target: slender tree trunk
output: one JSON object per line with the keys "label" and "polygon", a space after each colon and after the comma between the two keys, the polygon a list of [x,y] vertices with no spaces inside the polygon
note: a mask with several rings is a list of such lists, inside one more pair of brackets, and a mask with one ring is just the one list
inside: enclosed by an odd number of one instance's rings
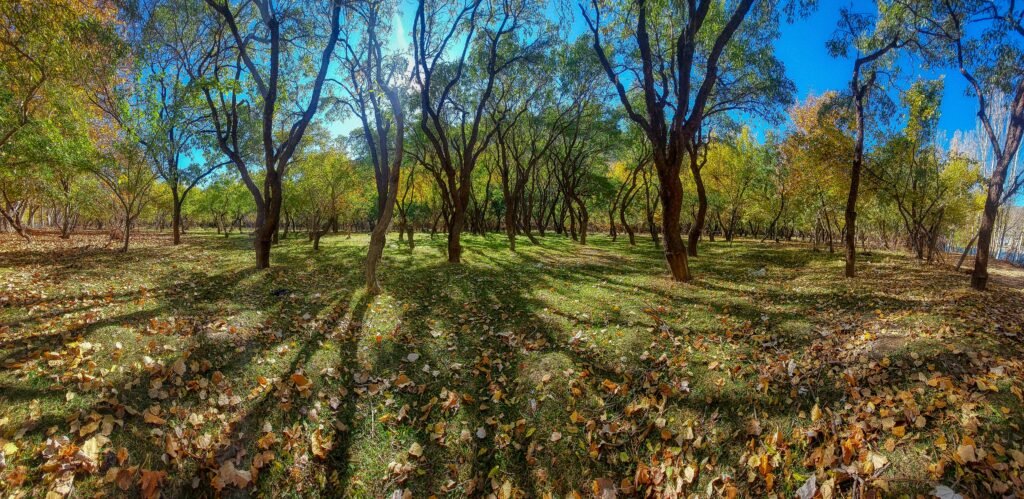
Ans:
{"label": "slender tree trunk", "polygon": [[609,235],[614,243],[617,239],[617,231],[615,219],[614,214],[615,210],[615,206],[613,205],[608,209],[609,231]]}
{"label": "slender tree trunk", "polygon": [[579,212],[580,224],[580,241],[579,241],[581,245],[586,245],[586,241],[588,230],[589,218],[589,214],[586,209],[586,207],[582,202],[579,202],[580,208]]}
{"label": "slender tree trunk", "polygon": [[973,247],[979,235],[976,233],[969,242],[962,253],[957,264],[956,269],[958,272],[961,268],[972,247]]}
{"label": "slender tree trunk", "polygon": [[[399,165],[395,165],[390,168],[388,183],[388,190],[383,209],[371,234],[365,274],[367,291],[373,294],[379,293],[381,289],[376,275],[386,241],[386,233],[391,223],[396,202],[399,185]],[[412,244],[412,237],[410,233],[410,247]],[[398,155],[402,154],[400,145]],[[399,156],[396,162],[402,161]]]}
{"label": "slender tree trunk", "polygon": [[[851,179],[845,211],[845,245],[846,249],[845,262],[845,277],[850,278],[855,277],[856,249],[856,206],[858,198],[860,178],[863,162],[865,125],[864,108],[861,96],[856,102],[856,122],[857,128],[854,155],[851,171]],[[831,246],[831,234],[830,236],[830,248]]]}
{"label": "slender tree trunk", "polygon": [[693,175],[698,201],[698,207],[694,222],[689,230],[687,244],[687,252],[688,256],[694,257],[698,256],[697,246],[704,228],[708,206],[706,191],[703,181],[696,153],[690,153],[690,168]]}

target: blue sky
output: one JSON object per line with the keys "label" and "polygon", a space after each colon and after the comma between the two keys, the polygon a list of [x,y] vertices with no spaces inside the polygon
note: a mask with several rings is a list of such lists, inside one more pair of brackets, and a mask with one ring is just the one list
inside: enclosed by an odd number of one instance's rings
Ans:
{"label": "blue sky", "polygon": [[[797,86],[799,101],[811,93],[820,94],[829,90],[844,90],[848,87],[853,67],[853,57],[842,59],[833,58],[828,52],[825,43],[830,39],[838,21],[840,7],[847,3],[836,0],[828,0],[820,2],[817,10],[810,16],[782,27],[782,34],[775,44],[777,57],[785,64],[787,73]],[[952,70],[936,71],[924,71],[917,60],[904,56],[899,59],[900,79],[895,82],[896,88],[906,88],[910,83],[919,78],[934,79],[945,75],[945,91],[941,105],[939,126],[950,138],[955,130],[974,130],[977,105],[976,98],[965,95],[966,83],[960,74]]]}
{"label": "blue sky", "polygon": [[[826,47],[826,41],[830,39],[838,21],[840,8],[850,3],[840,0],[822,0],[815,11],[808,17],[798,19],[781,27],[781,37],[775,41],[776,55],[785,65],[787,74],[797,87],[797,100],[801,101],[811,94],[820,94],[830,90],[844,90],[848,87],[852,70],[853,58],[832,58]],[[904,56],[899,60],[900,74],[892,91],[893,98],[898,96],[897,91],[919,78],[933,79],[945,76],[945,90],[940,111],[940,128],[945,131],[945,138],[950,138],[956,130],[972,131],[975,127],[976,98],[965,95],[966,84],[956,71],[924,71],[917,60]],[[409,0],[403,0],[400,16],[396,15],[395,22],[401,22],[403,29],[395,31],[391,46],[407,46],[411,39],[415,3]],[[336,133],[348,133],[360,125],[353,116],[332,124],[330,128]],[[587,30],[578,12],[574,7],[571,37],[575,37]],[[548,15],[554,17],[560,14],[553,1],[548,7]]]}

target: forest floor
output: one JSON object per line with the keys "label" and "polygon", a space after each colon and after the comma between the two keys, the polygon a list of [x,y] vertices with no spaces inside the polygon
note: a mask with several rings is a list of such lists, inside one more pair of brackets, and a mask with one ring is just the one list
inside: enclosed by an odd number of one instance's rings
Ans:
{"label": "forest floor", "polygon": [[972,292],[965,274],[880,251],[860,258],[858,279],[842,279],[842,257],[795,244],[706,242],[692,264],[697,281],[686,286],[669,281],[660,252],[642,238],[636,247],[595,235],[584,248],[556,235],[511,254],[502,236],[466,237],[463,265],[445,263],[443,237],[419,236],[415,250],[389,242],[382,268],[383,295],[371,299],[361,288],[366,237],[327,236],[316,254],[305,239],[289,239],[274,248],[271,271],[256,272],[247,238],[190,233],[181,247],[168,246],[167,236],[142,235],[126,256],[104,247],[103,238],[39,236],[30,246],[7,234],[0,241],[0,493],[5,496],[42,496],[46,491],[83,497],[123,490],[140,496],[276,496],[410,497],[484,495],[515,497],[711,495],[841,497],[864,493],[887,496],[951,491],[974,497],[1024,493],[1024,292],[998,279],[990,292]]}

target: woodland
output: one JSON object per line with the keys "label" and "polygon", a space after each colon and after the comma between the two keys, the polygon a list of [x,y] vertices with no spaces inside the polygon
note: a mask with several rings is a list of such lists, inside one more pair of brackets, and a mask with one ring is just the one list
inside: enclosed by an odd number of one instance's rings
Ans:
{"label": "woodland", "polygon": [[[1024,128],[1024,3],[1008,0],[0,0],[0,495],[7,497],[486,497],[490,498],[743,497],[1016,497],[1024,495]],[[811,90],[795,75],[806,62],[783,58],[784,38],[821,11],[837,21],[819,29],[830,61],[813,71],[839,77],[836,88]],[[971,122],[953,128],[949,116],[967,113]]]}

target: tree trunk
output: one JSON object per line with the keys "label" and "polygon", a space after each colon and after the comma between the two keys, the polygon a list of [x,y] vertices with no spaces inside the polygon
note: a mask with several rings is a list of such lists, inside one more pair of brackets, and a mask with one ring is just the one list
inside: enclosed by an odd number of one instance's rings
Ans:
{"label": "tree trunk", "polygon": [[20,222],[20,212],[16,210],[12,210],[14,214],[9,214],[7,210],[0,209],[0,211],[9,224],[19,236],[23,238],[27,242],[31,243],[31,239],[25,227]]}
{"label": "tree trunk", "polygon": [[969,242],[962,253],[957,264],[956,269],[958,272],[961,268],[972,247],[973,247],[979,235],[975,234]]}
{"label": "tree trunk", "polygon": [[579,212],[580,224],[580,239],[579,241],[581,245],[586,245],[586,241],[588,230],[589,218],[589,214],[586,209],[586,206],[581,202],[579,202],[580,208]]}
{"label": "tree trunk", "polygon": [[[853,161],[852,165],[850,186],[845,211],[845,244],[846,248],[845,263],[845,277],[850,278],[855,277],[856,250],[855,244],[856,228],[856,205],[858,197],[860,177],[863,161],[865,124],[863,103],[858,99],[857,106],[857,134]],[[830,249],[831,247],[831,234],[830,236]]]}
{"label": "tree trunk", "polygon": [[975,264],[971,279],[971,287],[977,290],[985,290],[987,285],[988,277],[987,267],[990,254],[993,231],[1002,193],[1003,182],[1005,177],[1005,166],[1001,171],[998,165],[992,179],[985,202],[984,209],[977,237],[977,250]]}
{"label": "tree trunk", "polygon": [[[383,209],[371,234],[368,252],[365,276],[367,291],[372,294],[378,294],[381,289],[376,274],[386,242],[386,233],[391,223],[396,202],[399,185],[399,165],[394,165],[391,169],[388,180],[388,188]],[[412,238],[410,234],[410,246],[412,243]],[[399,157],[396,162],[401,161]]]}
{"label": "tree trunk", "polygon": [[615,220],[614,216],[615,206],[613,205],[608,209],[609,231],[609,235],[614,243],[617,239],[617,232]]}
{"label": "tree trunk", "polygon": [[179,245],[181,242],[181,219],[182,199],[180,199],[176,190],[172,190],[173,198],[172,202],[173,206],[172,211],[172,230],[173,236],[172,241],[172,245]]}
{"label": "tree trunk", "polygon": [[513,203],[511,200],[504,214],[505,222],[505,230],[507,238],[509,242],[509,247],[510,251],[515,252],[516,250],[516,239],[517,219]]}
{"label": "tree trunk", "polygon": [[698,256],[697,248],[699,240],[704,228],[708,206],[706,192],[696,154],[692,152],[690,162],[690,167],[695,184],[698,201],[698,207],[694,222],[689,231],[686,249],[688,256],[694,257]]}
{"label": "tree trunk", "polygon": [[468,200],[468,189],[464,198],[457,199],[452,214],[451,222],[448,228],[447,249],[449,263],[461,263],[462,246],[461,245],[461,234],[465,225],[466,213],[466,207]]}
{"label": "tree trunk", "polygon": [[126,215],[125,228],[124,226],[123,242],[122,246],[120,250],[121,253],[126,253],[129,248],[130,236],[132,225],[132,221],[130,216]]}
{"label": "tree trunk", "polygon": [[665,242],[664,253],[674,280],[682,282],[686,282],[692,279],[688,265],[686,248],[682,240],[680,228],[680,216],[682,201],[682,186],[679,176],[679,166],[666,164],[665,158],[657,159],[660,155],[656,153],[655,159],[661,187],[659,191],[662,203],[663,235]]}

